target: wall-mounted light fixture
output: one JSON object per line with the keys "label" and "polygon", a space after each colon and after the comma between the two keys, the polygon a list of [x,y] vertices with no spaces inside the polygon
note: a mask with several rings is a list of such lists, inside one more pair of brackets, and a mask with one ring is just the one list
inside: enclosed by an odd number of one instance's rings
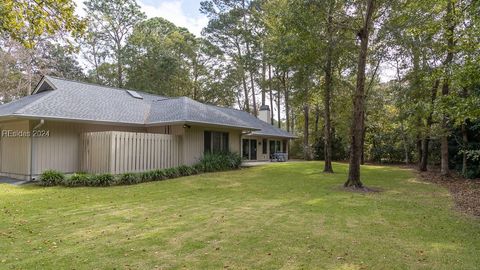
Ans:
{"label": "wall-mounted light fixture", "polygon": [[184,123],[183,128],[191,128],[191,126],[186,124],[185,125]]}

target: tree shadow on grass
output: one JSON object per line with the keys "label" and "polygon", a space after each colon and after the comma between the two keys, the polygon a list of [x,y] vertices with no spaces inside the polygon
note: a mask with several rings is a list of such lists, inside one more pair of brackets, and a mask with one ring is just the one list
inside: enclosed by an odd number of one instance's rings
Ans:
{"label": "tree shadow on grass", "polygon": [[342,185],[340,188],[341,190],[349,192],[358,193],[379,193],[384,191],[383,189],[374,187],[368,187],[364,186],[360,188],[352,186],[346,187]]}

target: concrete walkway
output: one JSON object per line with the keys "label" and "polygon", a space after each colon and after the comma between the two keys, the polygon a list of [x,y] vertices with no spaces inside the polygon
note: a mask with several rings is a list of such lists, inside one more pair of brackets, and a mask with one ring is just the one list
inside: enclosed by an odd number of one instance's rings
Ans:
{"label": "concrete walkway", "polygon": [[0,184],[4,184],[21,185],[27,183],[31,182],[29,181],[21,180],[10,178],[4,177],[0,177]]}
{"label": "concrete walkway", "polygon": [[287,161],[282,162],[272,161],[246,161],[242,162],[241,167],[253,167],[266,165],[271,164],[279,163],[283,163],[288,162],[286,163],[297,162],[301,162],[305,160],[294,159],[290,159]]}
{"label": "concrete walkway", "polygon": [[269,161],[245,161],[247,162],[242,162],[241,167],[253,167],[267,165],[273,163]]}

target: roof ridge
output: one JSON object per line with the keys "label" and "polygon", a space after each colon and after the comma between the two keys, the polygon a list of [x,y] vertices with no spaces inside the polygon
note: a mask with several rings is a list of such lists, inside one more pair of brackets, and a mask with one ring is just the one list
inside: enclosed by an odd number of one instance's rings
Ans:
{"label": "roof ridge", "polygon": [[133,89],[127,88],[121,88],[110,86],[104,85],[97,83],[80,81],[76,80],[59,77],[50,75],[45,75],[45,77],[50,78],[66,81],[82,84],[90,85],[105,88],[107,88],[118,91],[128,91],[126,90],[138,92],[143,94],[152,95],[158,97],[169,99],[173,97],[161,95],[150,93],[140,90]]}

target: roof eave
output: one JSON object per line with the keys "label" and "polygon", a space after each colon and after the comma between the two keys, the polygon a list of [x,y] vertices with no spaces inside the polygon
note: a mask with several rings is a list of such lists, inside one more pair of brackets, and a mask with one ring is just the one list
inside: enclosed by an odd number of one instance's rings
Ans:
{"label": "roof eave", "polygon": [[47,116],[35,115],[15,114],[10,116],[19,119],[41,119],[57,121],[70,122],[84,123],[93,124],[116,125],[125,126],[140,126],[138,127],[146,126],[142,123],[124,122],[106,120],[84,119],[75,118],[63,117],[59,117]]}
{"label": "roof eave", "polygon": [[218,127],[232,129],[244,130],[257,131],[262,130],[254,127],[243,126],[233,125],[228,125],[219,123],[202,121],[197,121],[181,120],[179,121],[167,121],[153,122],[146,125],[148,126],[169,125],[185,125],[183,124],[189,125]]}
{"label": "roof eave", "polygon": [[2,118],[7,119],[42,119],[58,121],[79,122],[83,123],[96,124],[116,125],[129,126],[138,126],[149,127],[163,125],[185,125],[183,124],[192,125],[219,127],[233,129],[255,131],[259,131],[260,129],[252,127],[242,126],[234,126],[208,122],[178,120],[180,121],[167,121],[150,123],[146,124],[142,123],[127,122],[123,122],[107,120],[85,119],[65,117],[58,117],[42,115],[13,114],[8,115],[0,116],[0,121]]}
{"label": "roof eave", "polygon": [[262,136],[278,138],[281,138],[296,139],[300,137],[290,134],[283,135],[277,134],[273,134],[258,132],[253,132],[247,135],[250,136]]}

